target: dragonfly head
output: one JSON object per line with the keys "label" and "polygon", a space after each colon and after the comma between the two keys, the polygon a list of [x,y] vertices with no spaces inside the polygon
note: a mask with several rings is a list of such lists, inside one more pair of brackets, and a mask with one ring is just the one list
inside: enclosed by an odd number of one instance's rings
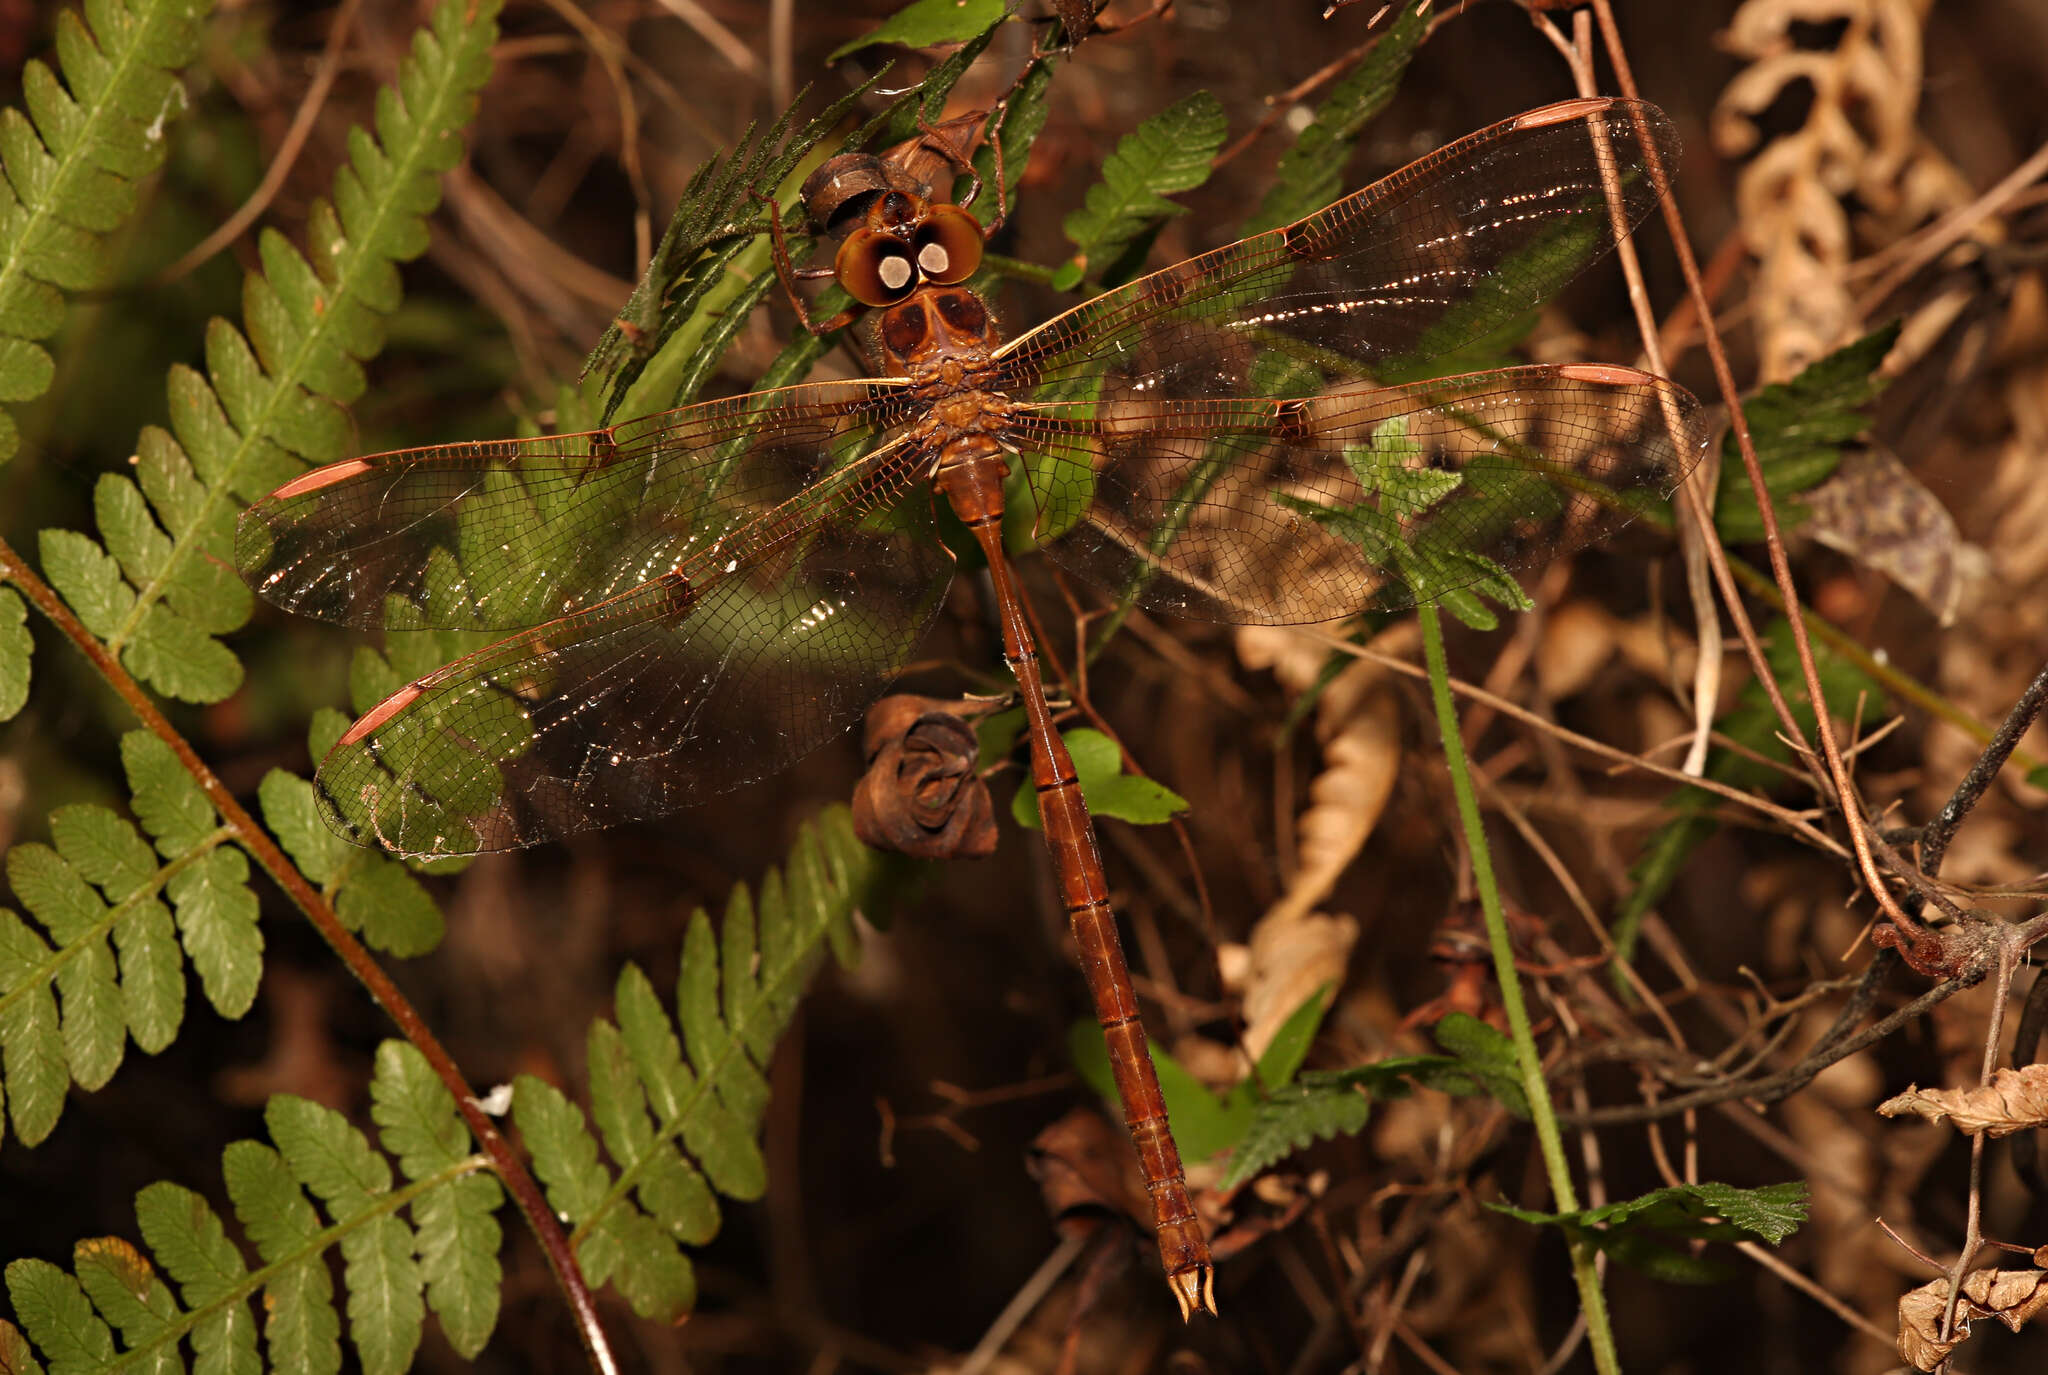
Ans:
{"label": "dragonfly head", "polygon": [[955,205],[931,202],[914,193],[893,189],[884,191],[870,203],[861,225],[852,231],[838,249],[834,269],[839,282],[858,302],[871,307],[893,306],[905,300],[922,285],[953,286],[965,281],[981,263],[983,237],[981,226],[971,213]]}

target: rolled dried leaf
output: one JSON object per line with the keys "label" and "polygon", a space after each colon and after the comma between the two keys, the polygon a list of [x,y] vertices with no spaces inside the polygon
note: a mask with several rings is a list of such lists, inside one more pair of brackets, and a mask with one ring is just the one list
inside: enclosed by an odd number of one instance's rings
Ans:
{"label": "rolled dried leaf", "polygon": [[980,858],[993,853],[997,840],[992,801],[978,770],[979,743],[973,728],[961,715],[975,705],[898,693],[882,699],[869,711],[863,744],[868,768],[855,790],[852,804],[854,832],[865,845],[927,859]]}
{"label": "rolled dried leaf", "polygon": [[1915,1115],[1937,1122],[1946,1117],[1956,1129],[1966,1134],[1986,1133],[1993,1138],[2048,1127],[2048,1064],[2034,1064],[2015,1069],[1998,1069],[1987,1086],[1947,1090],[1921,1090],[1916,1085],[1879,1105],[1876,1111],[1887,1117]]}

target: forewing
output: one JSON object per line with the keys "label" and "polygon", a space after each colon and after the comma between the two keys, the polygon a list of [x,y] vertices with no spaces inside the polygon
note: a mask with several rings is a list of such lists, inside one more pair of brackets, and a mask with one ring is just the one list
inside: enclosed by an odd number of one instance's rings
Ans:
{"label": "forewing", "polygon": [[327,823],[349,839],[415,855],[464,854],[534,845],[572,832],[660,815],[778,770],[846,728],[894,675],[925,630],[944,592],[952,560],[933,533],[926,467],[901,443],[817,483],[767,521],[756,522],[715,554],[696,558],[620,596],[486,647],[403,689],[360,719],[319,766],[317,785]]}
{"label": "forewing", "polygon": [[1603,537],[1684,479],[1709,441],[1699,401],[1680,387],[1632,368],[1582,365],[1525,367],[1384,387],[1353,383],[1292,400],[1141,400],[1040,406],[1016,419],[1009,438],[1026,456],[1041,541],[1056,561],[1149,609],[1200,619],[1254,623],[1303,623],[1411,606],[1481,582],[1498,570],[1534,566]]}
{"label": "forewing", "polygon": [[502,630],[538,625],[624,593],[695,556],[886,437],[901,420],[900,388],[856,380],[785,388],[696,405],[601,431],[400,451],[326,465],[284,485],[246,510],[237,529],[236,562],[246,580],[267,600],[298,614],[360,626]]}
{"label": "forewing", "polygon": [[1011,342],[997,355],[1004,374],[996,385],[1015,398],[1054,401],[1304,394],[1270,389],[1278,372],[1307,367],[1321,380],[1370,379],[1385,382],[1423,375],[1425,364],[1528,313],[1607,249],[1659,201],[1661,180],[1676,166],[1677,142],[1667,118],[1653,106],[1627,100],[1585,99],[1544,107],[1470,135],[1289,226],[1262,233],[1154,273],[1075,308]]}

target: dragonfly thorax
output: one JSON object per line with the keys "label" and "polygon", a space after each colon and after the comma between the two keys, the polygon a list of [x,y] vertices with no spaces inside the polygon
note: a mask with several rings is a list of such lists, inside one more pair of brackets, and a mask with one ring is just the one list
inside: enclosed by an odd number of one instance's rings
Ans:
{"label": "dragonfly thorax", "polygon": [[977,293],[958,287],[926,286],[904,301],[884,310],[875,334],[887,371],[906,376],[922,385],[941,384],[947,389],[971,385],[974,375],[986,367],[1001,335],[987,303]]}

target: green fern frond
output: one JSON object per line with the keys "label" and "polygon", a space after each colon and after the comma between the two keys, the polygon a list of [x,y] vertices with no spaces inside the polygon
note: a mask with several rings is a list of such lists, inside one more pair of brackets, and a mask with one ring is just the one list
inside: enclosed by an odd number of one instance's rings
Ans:
{"label": "green fern frond", "polygon": [[[94,492],[100,541],[65,531],[44,533],[44,571],[91,631],[139,678],[167,696],[195,702],[221,701],[241,683],[241,663],[216,637],[246,621],[252,600],[233,572],[232,535],[237,506],[296,474],[301,464],[341,458],[349,438],[343,408],[365,388],[360,363],[383,345],[381,318],[399,304],[397,263],[417,256],[428,245],[424,217],[438,202],[438,176],[460,158],[460,137],[489,71],[498,0],[445,0],[416,39],[395,86],[379,93],[375,134],[352,130],[349,163],[337,173],[333,203],[316,203],[309,221],[310,258],[273,231],[261,236],[262,270],[244,279],[245,334],[219,319],[207,329],[207,374],[180,365],[169,377],[172,434],[151,426],[139,439],[135,461],[138,482],[110,473]],[[14,149],[7,146],[8,175],[15,175]]]}
{"label": "green fern frond", "polygon": [[33,641],[26,625],[27,607],[13,589],[0,586],[0,723],[12,719],[25,705],[30,685]]}
{"label": "green fern frond", "polygon": [[553,1207],[576,1225],[572,1238],[587,1281],[613,1284],[642,1316],[675,1320],[695,1302],[695,1274],[681,1246],[703,1244],[719,1229],[717,1194],[745,1202],[766,1189],[766,1167],[755,1139],[769,1099],[765,1068],[828,944],[847,962],[853,955],[851,915],[871,900],[885,878],[887,861],[853,838],[850,812],[834,806],[801,830],[784,872],[769,870],[755,898],[742,886],[732,893],[719,936],[700,908],[685,936],[673,1018],[663,1009],[647,975],[629,964],[618,978],[614,1022],[600,1020],[590,1027],[588,1050],[593,1135],[582,1111],[551,1084],[523,1075],[515,1085],[514,1116]]}
{"label": "green fern frond", "polygon": [[[43,394],[54,376],[54,362],[39,342],[55,333],[63,317],[62,293],[101,286],[105,237],[134,214],[138,180],[162,164],[165,124],[184,107],[184,92],[174,73],[196,57],[206,0],[101,0],[89,10],[90,24],[68,10],[57,17],[56,44],[62,79],[40,60],[27,63],[22,78],[27,114],[9,108],[0,114],[0,352],[0,401],[24,401]],[[9,413],[0,410],[0,464],[13,457],[19,433]]]}
{"label": "green fern frond", "polygon": [[[30,1344],[57,1370],[76,1375],[111,1367],[181,1371],[185,1345],[205,1369],[257,1370],[259,1334],[273,1369],[330,1373],[340,1368],[343,1328],[324,1254],[340,1248],[349,1340],[368,1375],[399,1375],[413,1360],[429,1307],[458,1355],[474,1357],[495,1325],[502,1277],[497,1256],[502,1235],[493,1214],[502,1200],[449,1095],[416,1049],[394,1040],[380,1048],[371,1088],[381,1150],[336,1111],[281,1094],[265,1110],[273,1145],[244,1140],[223,1152],[224,1191],[260,1263],[253,1269],[205,1197],[175,1184],[153,1183],[136,1196],[137,1223],[148,1251],[119,1238],[90,1239],[75,1247],[72,1273],[44,1261],[23,1258],[8,1265],[4,1277],[21,1329],[0,1320],[0,1370],[37,1370]],[[408,1183],[394,1182],[392,1155]]]}
{"label": "green fern frond", "polygon": [[1414,51],[1428,32],[1429,23],[1418,0],[1409,0],[1366,56],[1331,88],[1312,120],[1278,162],[1276,180],[1242,231],[1249,235],[1291,223],[1333,202],[1343,187],[1346,164],[1362,130],[1392,100]]}
{"label": "green fern frond", "polygon": [[49,816],[54,845],[20,844],[6,855],[6,877],[28,916],[0,909],[0,1092],[19,1138],[35,1145],[56,1125],[71,1082],[89,1090],[104,1085],[121,1065],[128,1039],[152,1055],[173,1042],[184,1017],[184,960],[189,958],[208,1000],[224,1017],[239,1018],[253,1003],[264,949],[245,856],[227,844],[231,834],[167,745],[143,730],[123,737],[122,755],[140,828],[101,806],[62,807]]}
{"label": "green fern frond", "polygon": [[1052,284],[1058,289],[1072,289],[1091,268],[1110,286],[1117,280],[1114,270],[1128,257],[1140,257],[1150,230],[1186,210],[1165,197],[1194,189],[1207,180],[1228,128],[1227,119],[1214,95],[1200,90],[1148,119],[1123,138],[1103,164],[1103,179],[1087,191],[1083,205],[1068,215],[1062,228],[1077,250],[1073,258],[1055,273]]}

